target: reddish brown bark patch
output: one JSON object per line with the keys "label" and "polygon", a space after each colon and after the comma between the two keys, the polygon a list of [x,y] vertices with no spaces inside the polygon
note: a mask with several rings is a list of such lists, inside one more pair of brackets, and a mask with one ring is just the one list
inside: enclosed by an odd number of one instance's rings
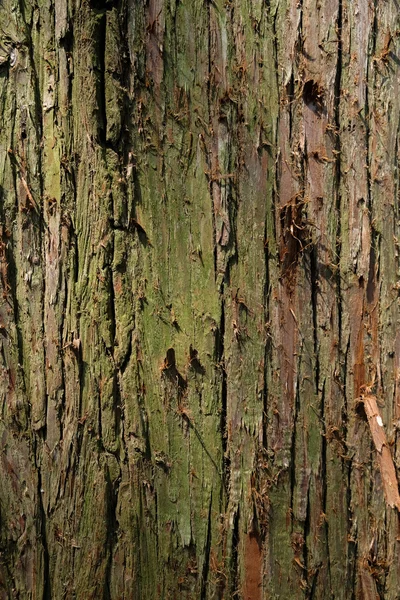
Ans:
{"label": "reddish brown bark patch", "polygon": [[244,595],[245,600],[262,600],[262,549],[257,536],[250,532],[246,537],[245,544],[245,572]]}
{"label": "reddish brown bark patch", "polygon": [[376,589],[376,584],[371,574],[367,571],[363,565],[360,565],[360,571],[361,589],[362,593],[361,596],[362,600],[379,600],[379,595]]}
{"label": "reddish brown bark patch", "polygon": [[160,87],[163,76],[164,65],[163,58],[164,34],[164,23],[163,4],[158,0],[150,0],[147,10],[146,45],[146,65],[147,77],[150,78],[148,85],[152,82],[155,86],[154,91],[155,99],[159,100]]}

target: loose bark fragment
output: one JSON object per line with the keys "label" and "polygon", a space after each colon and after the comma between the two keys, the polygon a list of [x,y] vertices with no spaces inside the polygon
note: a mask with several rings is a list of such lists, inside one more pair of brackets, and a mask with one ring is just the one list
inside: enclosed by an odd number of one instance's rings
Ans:
{"label": "loose bark fragment", "polygon": [[395,507],[400,511],[400,497],[398,489],[398,483],[395,469],[392,457],[387,442],[386,435],[384,430],[382,418],[378,407],[376,397],[371,394],[366,396],[361,396],[361,402],[364,407],[374,444],[378,454],[379,467],[381,472],[382,480],[386,502],[390,507]]}

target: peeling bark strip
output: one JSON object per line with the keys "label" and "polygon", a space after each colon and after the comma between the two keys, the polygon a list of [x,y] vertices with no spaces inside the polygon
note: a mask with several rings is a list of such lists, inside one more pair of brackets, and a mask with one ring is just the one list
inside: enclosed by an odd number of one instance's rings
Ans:
{"label": "peeling bark strip", "polygon": [[[0,5],[0,600],[171,600],[325,600],[398,599],[400,584],[398,509],[397,467],[400,463],[400,127],[400,40],[397,2],[353,0],[1,0]],[[361,396],[367,420],[359,418],[353,400]],[[380,409],[366,382],[376,381],[376,397],[387,399]]]}
{"label": "peeling bark strip", "polygon": [[379,466],[381,474],[386,503],[393,508],[395,507],[400,511],[400,497],[398,489],[398,482],[395,468],[384,430],[383,420],[378,408],[376,396],[369,395],[362,395],[359,401],[364,407],[374,444],[378,454]]}

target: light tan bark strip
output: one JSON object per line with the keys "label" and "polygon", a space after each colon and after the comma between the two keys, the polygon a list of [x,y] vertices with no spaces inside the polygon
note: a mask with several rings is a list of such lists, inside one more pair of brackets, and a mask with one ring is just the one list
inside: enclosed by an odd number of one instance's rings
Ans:
{"label": "light tan bark strip", "polygon": [[386,437],[383,425],[383,421],[378,407],[376,397],[371,394],[366,396],[361,396],[361,403],[363,403],[374,444],[378,453],[379,466],[381,473],[382,480],[386,503],[392,507],[396,507],[400,511],[400,498],[398,489],[398,485],[396,473],[393,461]]}

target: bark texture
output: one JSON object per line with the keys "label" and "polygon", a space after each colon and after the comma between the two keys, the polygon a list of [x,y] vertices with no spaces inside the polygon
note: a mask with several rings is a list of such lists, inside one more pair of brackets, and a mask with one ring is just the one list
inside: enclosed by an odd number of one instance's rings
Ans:
{"label": "bark texture", "polygon": [[0,599],[41,599],[275,599],[396,600],[400,587],[397,468],[400,458],[400,317],[399,102],[400,26],[397,0],[42,0],[2,0],[0,12]]}

